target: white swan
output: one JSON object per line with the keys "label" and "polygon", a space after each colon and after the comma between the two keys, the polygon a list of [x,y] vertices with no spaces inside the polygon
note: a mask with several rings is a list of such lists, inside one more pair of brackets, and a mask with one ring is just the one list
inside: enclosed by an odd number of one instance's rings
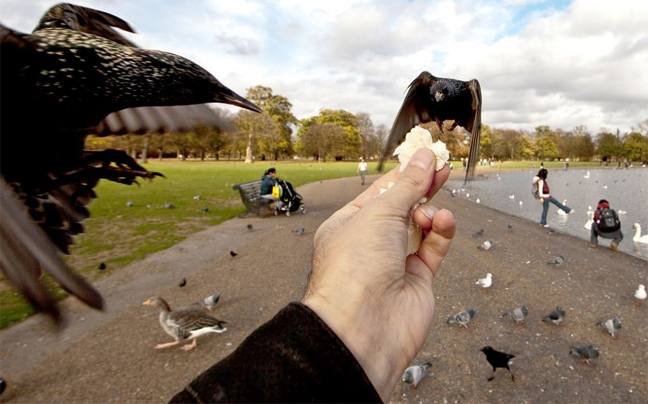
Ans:
{"label": "white swan", "polygon": [[636,232],[633,238],[634,243],[635,242],[642,243],[647,243],[648,245],[648,234],[642,236],[641,233],[641,227],[639,223],[634,223],[633,228],[635,228]]}
{"label": "white swan", "polygon": [[[565,215],[567,214],[564,210],[560,209],[557,210],[559,211],[557,211],[559,215]],[[565,198],[562,202],[563,205],[566,205],[567,201]]]}
{"label": "white swan", "polygon": [[[590,210],[590,211],[587,212],[589,219],[584,226],[586,229],[591,230],[591,227],[593,222],[594,212]],[[591,207],[590,208],[591,210]]]}
{"label": "white swan", "polygon": [[584,178],[589,179],[590,177],[590,172],[588,169],[586,176],[585,174]]}

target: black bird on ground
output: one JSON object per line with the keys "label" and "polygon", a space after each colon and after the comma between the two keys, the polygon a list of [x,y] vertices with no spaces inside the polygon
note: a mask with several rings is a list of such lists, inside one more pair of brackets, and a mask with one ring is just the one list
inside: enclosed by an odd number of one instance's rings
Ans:
{"label": "black bird on ground", "polygon": [[[220,101],[261,113],[258,107],[223,85],[207,71],[186,58],[162,51],[141,49],[118,33],[113,27],[129,32],[135,32],[124,20],[104,12],[70,4],[58,4],[47,11],[31,34],[19,33],[0,24],[0,78],[2,85],[0,104],[0,131],[2,144],[0,160],[2,205],[0,267],[7,277],[37,310],[46,312],[58,323],[60,315],[53,300],[39,281],[41,267],[46,268],[66,290],[94,308],[103,309],[103,298],[90,284],[70,270],[58,255],[59,251],[67,253],[73,236],[82,232],[81,222],[90,215],[85,206],[96,196],[93,189],[101,178],[125,184],[135,184],[138,178],[152,178],[161,174],[148,171],[123,152],[115,150],[84,151],[84,140],[107,115],[127,108],[200,104]],[[140,127],[161,125],[146,120]]]}
{"label": "black bird on ground", "polygon": [[239,254],[233,251],[230,251],[230,255],[231,257],[235,257]]}
{"label": "black bird on ground", "polygon": [[389,136],[380,159],[378,171],[382,170],[383,162],[411,129],[420,123],[436,122],[439,129],[443,132],[443,122],[447,120],[453,120],[450,130],[454,130],[457,125],[462,126],[471,133],[471,141],[465,181],[472,179],[478,157],[481,126],[481,109],[482,99],[480,83],[474,79],[466,82],[449,78],[437,78],[425,70],[408,86],[409,90],[392,126]]}
{"label": "black bird on ground", "polygon": [[515,357],[515,355],[497,351],[490,346],[486,346],[480,350],[486,355],[486,358],[492,367],[493,371],[492,375],[488,379],[488,381],[492,381],[494,379],[496,370],[498,368],[505,368],[510,371],[512,381],[516,381],[514,375],[510,369],[508,364],[511,359]]}

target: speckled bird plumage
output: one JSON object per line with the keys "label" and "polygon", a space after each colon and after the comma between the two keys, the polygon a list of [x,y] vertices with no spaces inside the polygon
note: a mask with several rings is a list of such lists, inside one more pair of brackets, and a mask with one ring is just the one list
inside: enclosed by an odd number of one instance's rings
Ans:
{"label": "speckled bird plumage", "polygon": [[[48,10],[31,34],[17,32],[0,25],[1,75],[2,84],[0,133],[2,142],[0,165],[3,181],[24,207],[22,213],[12,219],[24,227],[34,223],[60,251],[66,252],[74,235],[84,231],[80,223],[89,216],[86,206],[96,196],[93,189],[101,178],[132,185],[139,178],[152,178],[159,174],[149,172],[124,153],[116,150],[90,152],[83,150],[85,137],[110,113],[127,108],[146,106],[166,106],[221,102],[260,112],[258,107],[227,88],[203,68],[183,57],[162,51],[138,48],[111,27],[133,32],[128,23],[108,13],[70,4],[59,4]],[[3,254],[0,259],[3,272],[38,309],[47,309],[56,320],[57,312],[52,299],[28,288],[20,279],[22,270],[37,271],[41,265],[52,272],[38,252],[39,246],[32,240],[20,241],[28,244],[19,246],[15,240],[9,240],[10,247],[31,255],[27,266]],[[94,308],[103,308],[103,301],[90,285],[80,279],[72,292]],[[75,293],[80,289],[94,291],[84,298]],[[2,237],[15,237],[7,229],[3,229]],[[59,270],[66,269],[65,264],[59,262]]]}
{"label": "speckled bird plumage", "polygon": [[405,136],[412,128],[421,123],[436,122],[440,130],[444,121],[449,120],[453,121],[450,131],[457,126],[462,126],[471,133],[471,140],[466,177],[466,181],[472,179],[478,157],[481,126],[481,109],[482,99],[480,83],[476,80],[462,81],[450,78],[438,78],[424,70],[409,86],[409,90],[393,124],[379,163],[379,171],[388,154]]}

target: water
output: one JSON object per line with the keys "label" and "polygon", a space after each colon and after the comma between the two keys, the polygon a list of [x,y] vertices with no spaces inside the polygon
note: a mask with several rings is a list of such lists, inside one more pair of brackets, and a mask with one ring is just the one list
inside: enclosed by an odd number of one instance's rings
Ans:
{"label": "water", "polygon": [[[552,196],[561,202],[566,199],[566,205],[576,211],[569,215],[559,215],[557,206],[550,204],[546,220],[550,226],[558,231],[589,241],[590,230],[583,227],[589,219],[587,214],[589,206],[593,211],[600,199],[608,200],[611,207],[619,213],[624,238],[618,247],[624,252],[648,260],[648,244],[632,242],[636,231],[633,227],[634,223],[640,223],[642,235],[648,233],[648,169],[637,168],[633,169],[591,169],[549,170],[547,181],[550,186]],[[457,194],[475,201],[479,199],[480,203],[494,209],[540,223],[542,205],[531,194],[531,182],[538,170],[525,170],[516,172],[503,172],[499,174],[488,174],[472,182],[467,189],[461,190],[463,181],[456,180],[448,181],[445,186],[446,190],[456,190]],[[611,240],[599,238],[599,247],[607,246]]]}

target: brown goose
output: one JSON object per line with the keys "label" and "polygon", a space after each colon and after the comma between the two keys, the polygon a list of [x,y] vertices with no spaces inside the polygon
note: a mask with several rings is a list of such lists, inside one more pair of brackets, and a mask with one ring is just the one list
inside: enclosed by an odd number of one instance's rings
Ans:
{"label": "brown goose", "polygon": [[155,349],[163,349],[177,345],[184,340],[188,341],[193,340],[192,344],[187,344],[181,347],[182,350],[188,351],[197,346],[197,337],[209,333],[221,333],[227,330],[222,325],[227,323],[211,316],[199,307],[182,307],[172,311],[168,303],[162,297],[153,297],[143,302],[143,305],[154,306],[160,309],[160,314],[159,321],[163,329],[177,341],[156,345]]}

